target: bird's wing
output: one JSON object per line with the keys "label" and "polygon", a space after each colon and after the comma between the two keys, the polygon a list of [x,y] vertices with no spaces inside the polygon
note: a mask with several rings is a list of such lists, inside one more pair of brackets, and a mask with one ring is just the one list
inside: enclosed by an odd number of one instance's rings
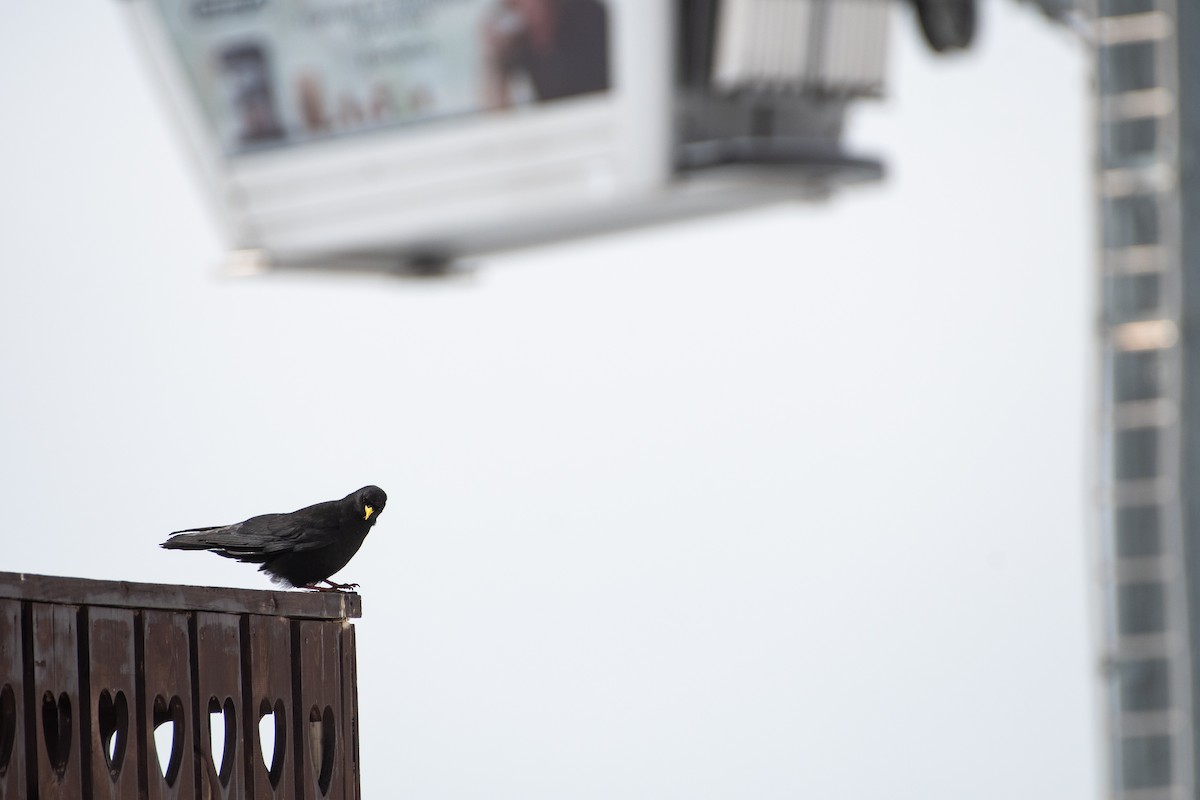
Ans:
{"label": "bird's wing", "polygon": [[284,552],[302,552],[322,548],[336,541],[340,530],[335,517],[323,514],[298,515],[294,513],[264,515],[231,525],[191,529],[176,532],[160,546],[169,549],[210,550],[220,555],[244,561],[260,563]]}
{"label": "bird's wing", "polygon": [[238,535],[253,540],[260,545],[264,554],[273,555],[284,552],[301,552],[323,548],[337,541],[340,536],[340,526],[336,514],[307,513],[310,509],[301,512],[279,515],[267,515],[246,521]]}

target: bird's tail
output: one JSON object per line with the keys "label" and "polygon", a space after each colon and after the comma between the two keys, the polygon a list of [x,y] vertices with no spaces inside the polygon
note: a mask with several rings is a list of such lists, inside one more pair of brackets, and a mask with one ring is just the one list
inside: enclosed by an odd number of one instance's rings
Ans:
{"label": "bird's tail", "polygon": [[[166,549],[197,550],[205,550],[221,546],[219,539],[219,533],[226,531],[227,525],[204,528],[183,530],[172,533],[168,539],[159,545]],[[215,538],[214,534],[218,534]]]}
{"label": "bird's tail", "polygon": [[191,550],[207,550],[224,557],[252,563],[263,563],[271,556],[264,551],[264,545],[262,541],[253,537],[247,537],[243,532],[243,522],[232,525],[185,530],[176,532],[159,546],[168,549]]}

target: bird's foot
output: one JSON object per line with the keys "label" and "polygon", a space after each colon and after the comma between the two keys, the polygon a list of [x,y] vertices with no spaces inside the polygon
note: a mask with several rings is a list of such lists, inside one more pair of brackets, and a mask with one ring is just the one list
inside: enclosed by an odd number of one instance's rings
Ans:
{"label": "bird's foot", "polygon": [[296,587],[305,590],[317,592],[329,592],[338,591],[337,589],[330,587],[319,586],[315,584],[311,584],[298,587]]}
{"label": "bird's foot", "polygon": [[354,583],[339,583],[324,579],[322,582],[328,585],[330,591],[350,591],[358,588],[360,584]]}

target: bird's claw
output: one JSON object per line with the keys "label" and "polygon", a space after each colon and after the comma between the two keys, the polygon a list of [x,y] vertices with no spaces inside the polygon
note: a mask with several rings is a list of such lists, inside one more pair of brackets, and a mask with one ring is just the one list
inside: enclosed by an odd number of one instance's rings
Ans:
{"label": "bird's claw", "polygon": [[320,581],[328,585],[326,586],[320,586],[312,584],[300,587],[307,590],[321,592],[344,592],[353,590],[358,588],[360,584],[354,583],[338,583],[327,580]]}

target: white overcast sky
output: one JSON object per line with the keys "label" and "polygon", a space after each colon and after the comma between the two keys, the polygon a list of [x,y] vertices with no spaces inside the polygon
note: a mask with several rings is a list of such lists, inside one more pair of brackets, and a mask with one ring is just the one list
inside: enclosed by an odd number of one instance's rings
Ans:
{"label": "white overcast sky", "polygon": [[1088,542],[1093,387],[1089,91],[1086,56],[1071,38],[1016,2],[987,2],[978,49],[963,58],[928,54],[907,11],[895,15],[890,98],[855,112],[852,140],[888,161],[888,181],[844,193],[827,205],[785,207],[496,258],[476,280],[431,286],[370,278],[219,279],[220,242],[182,148],[142,68],[117,0],[4,0],[0,5],[0,507],[4,507],[0,570],[267,588],[253,569],[204,554],[166,553],[155,546],[167,531],[292,509],[377,482],[392,499],[346,578],[363,584],[365,616],[358,624],[364,796],[372,798],[918,798],[922,800],[1057,800],[1098,796],[1101,779]]}

